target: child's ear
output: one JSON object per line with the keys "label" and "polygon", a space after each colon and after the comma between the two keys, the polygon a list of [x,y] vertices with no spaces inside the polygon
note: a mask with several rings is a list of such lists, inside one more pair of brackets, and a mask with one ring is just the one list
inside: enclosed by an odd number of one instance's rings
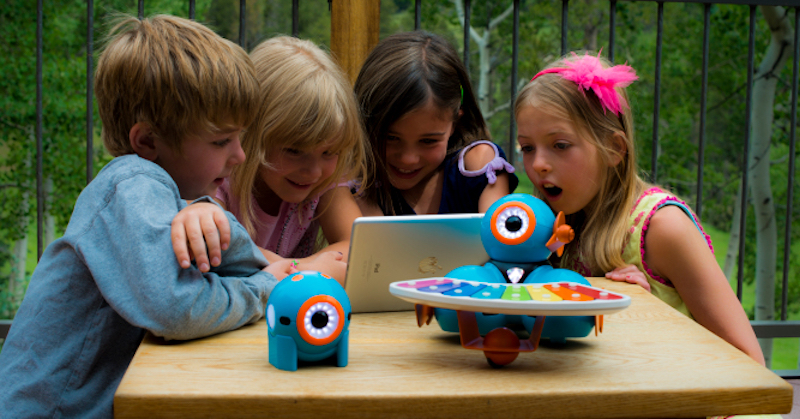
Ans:
{"label": "child's ear", "polygon": [[149,125],[139,122],[132,127],[129,133],[129,138],[130,144],[135,153],[139,156],[150,161],[154,161],[157,157],[157,152],[155,142],[155,135]]}
{"label": "child's ear", "polygon": [[627,153],[627,143],[623,133],[617,132],[613,134],[610,143],[610,145],[613,152],[610,155],[608,166],[611,167],[616,167],[623,160]]}

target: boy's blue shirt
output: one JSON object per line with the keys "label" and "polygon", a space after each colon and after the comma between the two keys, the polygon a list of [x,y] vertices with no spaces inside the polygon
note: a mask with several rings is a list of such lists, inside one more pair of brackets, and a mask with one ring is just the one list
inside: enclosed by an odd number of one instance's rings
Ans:
{"label": "boy's blue shirt", "polygon": [[170,232],[172,219],[186,204],[169,174],[158,165],[133,154],[113,159],[80,194],[65,234],[46,249],[32,277],[29,287],[0,354],[0,416],[11,418],[44,417],[111,417],[114,393],[146,330],[166,339],[193,339],[234,329],[260,319],[270,292],[277,282],[273,276],[260,270],[268,263],[241,225],[227,212],[232,231],[230,246],[223,254],[222,265],[204,274],[195,268],[181,269],[173,252]]}

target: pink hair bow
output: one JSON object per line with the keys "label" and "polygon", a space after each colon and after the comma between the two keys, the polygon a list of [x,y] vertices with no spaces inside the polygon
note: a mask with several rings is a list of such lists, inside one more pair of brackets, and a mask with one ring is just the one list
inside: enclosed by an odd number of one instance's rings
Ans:
{"label": "pink hair bow", "polygon": [[564,61],[565,68],[551,68],[543,70],[534,76],[531,81],[544,74],[553,73],[559,73],[562,77],[575,83],[584,90],[591,90],[595,93],[603,107],[619,115],[623,107],[628,106],[624,99],[616,92],[615,87],[626,87],[639,78],[633,68],[627,65],[621,65],[605,68],[599,58],[600,54],[596,57],[586,54],[581,57],[573,52],[574,59]]}

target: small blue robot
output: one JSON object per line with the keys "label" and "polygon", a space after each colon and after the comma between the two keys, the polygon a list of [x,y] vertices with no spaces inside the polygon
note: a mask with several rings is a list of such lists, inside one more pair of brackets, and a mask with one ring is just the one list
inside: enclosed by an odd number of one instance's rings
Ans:
{"label": "small blue robot", "polygon": [[279,369],[289,371],[297,371],[299,361],[318,361],[335,356],[337,367],[345,367],[348,362],[349,325],[352,312],[349,298],[341,285],[333,278],[315,271],[301,271],[287,277],[277,284],[271,293],[267,303],[266,317],[269,333],[269,363]]}
{"label": "small blue robot", "polygon": [[[534,283],[571,282],[590,286],[589,282],[578,273],[564,269],[555,269],[548,263],[548,258],[554,250],[561,256],[563,245],[574,239],[574,230],[564,223],[563,213],[555,215],[543,201],[530,195],[517,193],[505,196],[493,204],[485,214],[481,224],[481,241],[491,260],[480,266],[468,265],[457,268],[446,274],[447,278],[475,281],[501,283]],[[555,343],[564,343],[567,338],[587,336],[595,325],[595,316],[548,316],[544,324],[541,336]],[[530,333],[537,318],[528,316],[481,313],[476,313],[477,322],[480,335],[486,335],[492,330],[520,323]],[[441,328],[449,332],[459,332],[458,317],[454,310],[436,308],[434,314]]]}

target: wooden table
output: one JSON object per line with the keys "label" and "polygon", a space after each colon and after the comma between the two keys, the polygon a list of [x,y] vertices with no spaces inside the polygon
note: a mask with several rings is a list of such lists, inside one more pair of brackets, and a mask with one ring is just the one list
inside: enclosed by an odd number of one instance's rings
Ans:
{"label": "wooden table", "polygon": [[365,314],[354,314],[350,328],[349,365],[343,369],[327,364],[302,365],[297,372],[280,371],[268,363],[268,334],[265,320],[228,333],[194,341],[170,344],[149,336],[144,339],[116,393],[113,409],[117,418],[146,417],[226,417],[311,418],[366,417],[399,418],[415,417],[586,418],[703,417],[713,415],[760,413],[788,413],[792,406],[792,387],[781,378],[637,286],[591,278],[592,284],[632,296],[632,304],[626,310],[606,317],[603,335],[570,340],[560,348],[545,343],[534,353],[521,353],[513,363],[501,369],[491,369],[481,352],[461,348],[457,335],[442,332],[436,324],[418,329],[412,312]]}

